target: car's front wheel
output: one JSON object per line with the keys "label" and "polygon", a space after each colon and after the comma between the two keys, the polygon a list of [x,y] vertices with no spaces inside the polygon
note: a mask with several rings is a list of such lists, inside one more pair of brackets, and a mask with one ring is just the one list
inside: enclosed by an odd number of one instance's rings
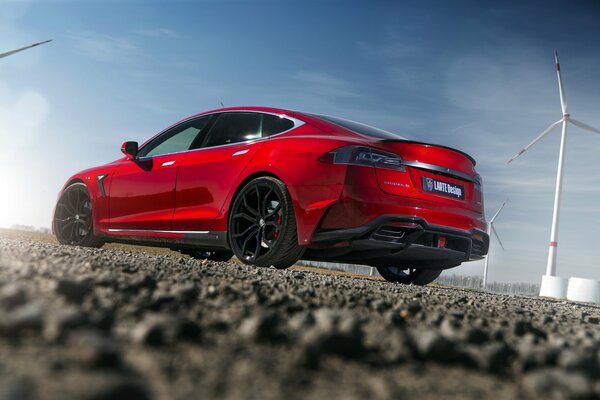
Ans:
{"label": "car's front wheel", "polygon": [[83,183],[74,183],[67,187],[61,195],[57,204],[53,223],[56,236],[58,241],[63,244],[91,247],[100,247],[105,243],[94,235],[93,227],[92,204],[86,185]]}
{"label": "car's front wheel", "polygon": [[419,269],[400,267],[394,267],[387,266],[383,267],[376,267],[379,273],[386,281],[401,283],[405,284],[426,285],[432,282],[439,277],[442,271],[441,270]]}
{"label": "car's front wheel", "polygon": [[301,256],[304,250],[298,243],[296,223],[291,197],[284,183],[274,177],[259,177],[246,184],[239,192],[233,201],[229,217],[228,236],[231,248],[238,259],[247,264],[269,267],[286,268],[294,264]]}

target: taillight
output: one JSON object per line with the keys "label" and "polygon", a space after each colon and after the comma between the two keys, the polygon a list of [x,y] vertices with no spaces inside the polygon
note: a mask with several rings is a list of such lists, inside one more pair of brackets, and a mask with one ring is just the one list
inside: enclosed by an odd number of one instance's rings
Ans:
{"label": "taillight", "polygon": [[332,151],[320,157],[319,161],[327,163],[338,164],[344,164],[370,166],[378,168],[390,169],[405,172],[406,168],[402,163],[402,159],[399,155],[363,146],[346,146]]}

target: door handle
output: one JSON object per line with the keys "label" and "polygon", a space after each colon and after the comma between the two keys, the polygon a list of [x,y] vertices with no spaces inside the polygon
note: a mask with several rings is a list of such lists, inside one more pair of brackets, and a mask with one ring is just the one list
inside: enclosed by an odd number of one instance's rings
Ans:
{"label": "door handle", "polygon": [[249,149],[243,149],[245,150],[241,150],[236,152],[232,154],[232,158],[233,157],[241,155],[248,153]]}
{"label": "door handle", "polygon": [[175,162],[175,160],[170,160],[172,161],[167,161],[162,163],[161,165],[162,167],[169,166],[173,165]]}

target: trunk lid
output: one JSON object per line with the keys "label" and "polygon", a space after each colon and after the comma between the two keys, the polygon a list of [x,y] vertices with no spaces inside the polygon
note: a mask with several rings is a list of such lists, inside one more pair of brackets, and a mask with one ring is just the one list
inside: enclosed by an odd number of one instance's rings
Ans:
{"label": "trunk lid", "polygon": [[480,178],[475,170],[475,160],[464,152],[447,147],[417,142],[385,140],[378,142],[377,148],[400,155],[406,167],[406,172],[388,169],[376,168],[376,173],[379,186],[383,192],[393,195],[411,197],[464,208],[483,213],[483,198],[480,183]]}

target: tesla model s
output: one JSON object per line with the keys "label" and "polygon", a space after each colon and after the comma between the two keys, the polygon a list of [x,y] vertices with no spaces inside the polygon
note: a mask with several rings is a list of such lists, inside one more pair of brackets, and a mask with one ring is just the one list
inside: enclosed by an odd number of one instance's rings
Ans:
{"label": "tesla model s", "polygon": [[386,280],[403,283],[426,284],[437,278],[442,270],[457,266],[463,262],[480,259],[487,253],[489,241],[483,209],[482,181],[475,169],[475,160],[464,152],[444,146],[413,141],[393,133],[346,119],[265,107],[222,108],[192,116],[167,128],[141,145],[130,140],[121,146],[124,156],[114,162],[80,172],[69,178],[60,192],[53,219],[53,231],[61,244],[98,247],[109,241],[167,247],[192,256],[224,261],[234,256],[244,263],[259,266],[289,267],[301,259],[375,266]]}

